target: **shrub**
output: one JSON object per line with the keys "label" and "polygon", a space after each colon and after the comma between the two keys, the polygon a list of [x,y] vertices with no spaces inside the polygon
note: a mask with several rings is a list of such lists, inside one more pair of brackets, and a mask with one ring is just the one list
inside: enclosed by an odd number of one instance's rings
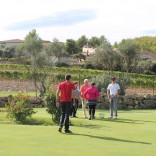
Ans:
{"label": "shrub", "polygon": [[30,107],[30,97],[28,96],[26,96],[21,93],[17,94],[19,95],[14,96],[10,96],[7,105],[6,103],[7,117],[14,119],[15,117],[16,121],[21,121],[21,122],[25,121],[25,119],[29,116],[30,116],[35,113],[37,112],[33,111],[33,108]]}
{"label": "shrub", "polygon": [[88,63],[84,65],[84,68],[87,69],[94,69],[95,68],[94,65],[90,64],[92,63]]}
{"label": "shrub", "polygon": [[151,67],[151,71],[155,73],[156,73],[156,62],[154,62]]}
{"label": "shrub", "polygon": [[108,86],[111,82],[111,77],[114,76],[117,78],[117,83],[119,84],[120,88],[120,93],[121,95],[125,95],[125,92],[126,88],[130,81],[131,77],[125,73],[118,73],[118,75],[116,74],[115,76],[113,73],[113,75],[108,72],[103,72],[105,73],[92,77],[91,82],[95,82],[100,92],[103,87],[105,90],[105,92],[107,92],[107,88]]}
{"label": "shrub", "polygon": [[55,96],[56,92],[56,88],[54,86],[52,89],[51,88],[47,94],[46,93],[45,99],[47,106],[47,107],[46,111],[50,114],[52,115],[52,121],[55,121],[53,122],[58,123],[60,118],[61,112],[61,110],[60,109],[56,107],[56,94]]}
{"label": "shrub", "polygon": [[56,67],[69,67],[70,65],[68,63],[64,62],[57,62],[56,65]]}
{"label": "shrub", "polygon": [[147,70],[146,70],[142,73],[144,74],[151,75],[155,75],[155,73],[151,71]]}

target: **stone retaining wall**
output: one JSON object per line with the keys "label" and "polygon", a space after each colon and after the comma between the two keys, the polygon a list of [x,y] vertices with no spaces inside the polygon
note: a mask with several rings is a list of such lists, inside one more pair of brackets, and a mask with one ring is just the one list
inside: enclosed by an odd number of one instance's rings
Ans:
{"label": "stone retaining wall", "polygon": [[[37,97],[33,97],[31,98],[31,102],[30,106],[34,108],[40,108],[45,107],[45,103],[43,99],[39,97],[35,98]],[[5,107],[5,103],[9,102],[8,101],[8,97],[0,97],[0,107]]]}
{"label": "stone retaining wall", "polygon": [[[144,96],[132,95],[127,95],[123,96],[119,95],[118,98],[118,108],[121,109],[156,109],[156,95],[148,95]],[[39,108],[47,106],[46,105],[43,99],[39,97],[38,98],[32,97],[31,102],[31,107],[35,108]],[[109,107],[109,101],[107,97],[105,96],[104,98],[100,97],[98,102],[97,107],[99,109],[108,109]],[[0,107],[4,107],[6,102],[8,101],[8,97],[1,97],[0,100]]]}
{"label": "stone retaining wall", "polygon": [[[118,108],[121,109],[155,109],[156,107],[156,95],[148,95],[144,96],[136,95],[127,95],[123,96],[119,95],[118,98]],[[100,97],[99,102],[97,106],[97,108],[102,109],[108,109],[109,107],[109,101],[107,97],[106,96],[103,100],[102,97]]]}

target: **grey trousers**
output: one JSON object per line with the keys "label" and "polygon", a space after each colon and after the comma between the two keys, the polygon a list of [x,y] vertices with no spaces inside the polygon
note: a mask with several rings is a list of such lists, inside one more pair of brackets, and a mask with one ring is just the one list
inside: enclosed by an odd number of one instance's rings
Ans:
{"label": "grey trousers", "polygon": [[114,116],[117,117],[118,116],[117,111],[118,108],[117,103],[117,97],[115,96],[110,96],[110,117],[113,117],[113,112],[114,114]]}

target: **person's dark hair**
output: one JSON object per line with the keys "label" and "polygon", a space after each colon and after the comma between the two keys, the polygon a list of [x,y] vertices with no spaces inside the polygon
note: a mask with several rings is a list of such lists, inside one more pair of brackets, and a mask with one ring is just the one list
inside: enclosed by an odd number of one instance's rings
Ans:
{"label": "person's dark hair", "polygon": [[71,75],[67,74],[65,77],[65,80],[70,80],[71,79]]}
{"label": "person's dark hair", "polygon": [[114,77],[111,78],[112,82],[113,81],[117,79]]}
{"label": "person's dark hair", "polygon": [[97,84],[93,83],[90,85],[94,86]]}

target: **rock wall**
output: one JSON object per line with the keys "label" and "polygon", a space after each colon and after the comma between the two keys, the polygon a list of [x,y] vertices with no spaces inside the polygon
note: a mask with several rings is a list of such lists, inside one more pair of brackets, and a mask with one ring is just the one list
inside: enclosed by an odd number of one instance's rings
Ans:
{"label": "rock wall", "polygon": [[[46,106],[44,105],[46,105],[44,100],[41,98],[39,97],[35,98],[37,97],[32,97],[31,100],[30,107],[37,108],[41,108]],[[9,102],[8,101],[8,97],[0,97],[0,107],[5,107],[5,103]]]}
{"label": "rock wall", "polygon": [[[119,95],[118,98],[118,108],[121,109],[156,109],[156,95],[148,95],[144,96],[132,95],[127,95],[123,96]],[[34,108],[37,108],[46,107],[46,105],[43,99],[39,97],[38,98],[32,97],[30,106]],[[107,97],[105,96],[104,98],[102,97],[99,98],[97,106],[98,109],[108,109],[109,107],[109,101]],[[5,107],[5,103],[8,102],[8,97],[0,97],[0,107]],[[81,104],[81,101],[80,102]]]}
{"label": "rock wall", "polygon": [[[123,96],[119,95],[118,98],[118,108],[121,109],[156,109],[156,95],[148,95],[144,96],[136,95],[127,95]],[[100,97],[99,102],[97,106],[97,108],[102,109],[108,109],[109,107],[109,101],[107,97],[105,96],[104,98]]]}

